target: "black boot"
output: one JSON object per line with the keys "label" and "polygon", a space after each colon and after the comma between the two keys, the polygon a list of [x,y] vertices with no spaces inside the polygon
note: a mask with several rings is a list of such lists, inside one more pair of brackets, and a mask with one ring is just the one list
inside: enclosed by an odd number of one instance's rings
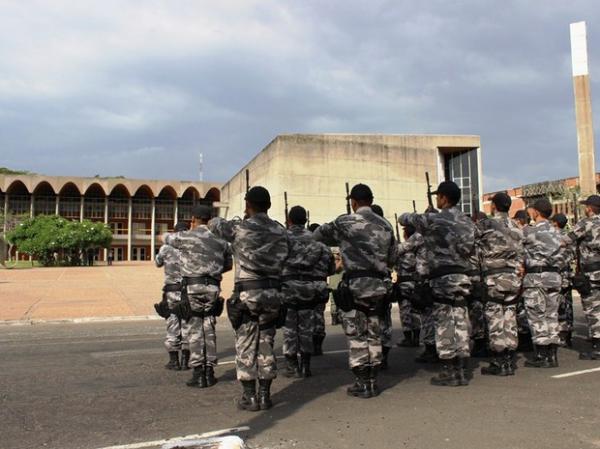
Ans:
{"label": "black boot", "polygon": [[355,383],[351,386],[347,388],[347,394],[351,396],[362,398],[371,398],[370,375],[370,368],[367,366],[352,367],[352,371],[355,376]]}
{"label": "black boot", "polygon": [[467,357],[455,357],[456,376],[460,385],[465,386],[469,385],[469,381],[473,377],[469,362],[471,358]]}
{"label": "black boot", "polygon": [[436,349],[435,345],[426,344],[423,353],[416,357],[415,360],[418,363],[435,363],[439,362],[439,360]]}
{"label": "black boot", "polygon": [[189,367],[190,351],[188,350],[182,350],[181,359],[181,370],[188,370],[191,368]]}
{"label": "black boot", "polygon": [[420,345],[420,329],[417,329],[412,331],[412,332],[413,341],[412,339],[413,347],[419,347]]}
{"label": "black boot", "polygon": [[312,376],[310,365],[311,365],[311,354],[309,353],[301,353],[300,356],[300,374],[302,378],[307,378]]}
{"label": "black boot", "polygon": [[166,369],[173,370],[181,370],[181,368],[179,360],[179,352],[177,351],[170,351],[169,354],[169,361],[165,366]]}
{"label": "black boot", "polygon": [[271,379],[259,379],[259,384],[258,403],[260,410],[266,410],[271,409],[273,405],[271,399],[271,394],[270,392],[272,381]]}
{"label": "black boot", "polygon": [[568,331],[566,337],[565,336],[565,341],[566,347],[571,348],[573,347],[572,338],[572,331]]}
{"label": "black boot", "polygon": [[561,331],[559,332],[560,346],[563,347],[567,347],[567,338],[568,332],[566,331]]}
{"label": "black boot", "polygon": [[206,388],[207,384],[205,374],[206,372],[205,368],[202,364],[201,366],[193,367],[192,378],[185,384],[190,387],[201,388]]}
{"label": "black boot", "polygon": [[548,346],[537,345],[533,345],[534,351],[534,356],[531,360],[526,360],[524,365],[527,367],[538,368],[549,368],[550,366],[548,358]]}
{"label": "black boot", "polygon": [[252,411],[256,411],[260,410],[260,409],[256,394],[256,380],[250,380],[248,381],[241,381],[243,390],[242,396],[237,400],[237,405],[238,409],[243,410]]}
{"label": "black boot", "polygon": [[471,352],[471,356],[475,358],[485,358],[489,356],[489,353],[487,349],[487,342],[485,338],[481,339],[474,339],[473,342],[474,340],[473,348]]}
{"label": "black boot", "polygon": [[299,366],[298,359],[297,355],[285,355],[286,363],[286,369],[283,375],[289,378],[302,378]]}
{"label": "black boot", "polygon": [[516,351],[507,349],[506,351],[505,349],[504,360],[505,370],[508,376],[514,375],[517,368],[516,363]]}
{"label": "black boot", "polygon": [[214,386],[218,381],[214,374],[214,367],[210,365],[207,365],[206,368],[205,372],[206,386],[209,387]]}
{"label": "black boot", "polygon": [[323,354],[322,346],[325,336],[323,335],[314,335],[313,338],[314,351],[313,354],[315,356],[322,356]]}
{"label": "black boot", "polygon": [[490,362],[489,366],[481,368],[481,374],[484,375],[507,376],[508,374],[506,365],[506,361],[503,353],[493,352],[493,357]]}
{"label": "black boot", "polygon": [[400,347],[414,347],[414,340],[413,331],[403,331],[404,337],[403,341],[398,343],[397,346]]}
{"label": "black boot", "polygon": [[430,383],[436,386],[461,386],[457,374],[456,365],[458,358],[454,358],[452,359],[445,359],[441,360],[441,370],[436,376],[432,377]]}
{"label": "black boot", "polygon": [[382,349],[382,362],[380,366],[381,371],[382,370],[386,370],[389,368],[388,361],[388,356],[391,348],[389,347],[383,346]]}
{"label": "black boot", "polygon": [[377,380],[378,374],[380,367],[379,365],[375,365],[370,367],[370,374],[369,385],[371,396],[371,397],[375,397],[379,395],[380,393],[378,386]]}
{"label": "black boot", "polygon": [[518,336],[518,344],[517,351],[522,352],[530,352],[535,350],[532,340],[531,334],[528,332],[524,332],[526,333],[519,333]]}
{"label": "black boot", "polygon": [[549,366],[550,367],[554,368],[559,366],[557,354],[559,345],[557,344],[550,344],[547,349],[547,358]]}
{"label": "black boot", "polygon": [[600,338],[593,338],[592,341],[592,347],[591,351],[585,352],[580,352],[579,357],[580,360],[600,360]]}

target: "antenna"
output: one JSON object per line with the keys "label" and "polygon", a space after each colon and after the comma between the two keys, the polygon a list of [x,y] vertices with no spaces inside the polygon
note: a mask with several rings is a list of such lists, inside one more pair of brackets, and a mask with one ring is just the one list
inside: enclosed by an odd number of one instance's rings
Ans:
{"label": "antenna", "polygon": [[199,152],[199,181],[202,182],[203,182],[203,153],[201,152]]}

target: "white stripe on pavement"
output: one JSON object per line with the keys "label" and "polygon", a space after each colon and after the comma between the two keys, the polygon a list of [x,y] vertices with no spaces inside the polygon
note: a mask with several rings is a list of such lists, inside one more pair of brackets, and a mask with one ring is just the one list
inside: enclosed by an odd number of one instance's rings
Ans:
{"label": "white stripe on pavement", "polygon": [[213,431],[200,434],[177,437],[167,439],[144,442],[120,445],[111,446],[100,448],[98,449],[137,449],[161,445],[170,442],[175,442],[198,439],[214,437],[226,434],[238,433],[239,432],[247,431],[251,428],[244,426],[242,427],[237,427]]}
{"label": "white stripe on pavement", "polygon": [[596,372],[600,372],[600,367],[596,368],[584,370],[583,370],[557,375],[552,376],[552,378],[556,379],[565,378],[591,373]]}

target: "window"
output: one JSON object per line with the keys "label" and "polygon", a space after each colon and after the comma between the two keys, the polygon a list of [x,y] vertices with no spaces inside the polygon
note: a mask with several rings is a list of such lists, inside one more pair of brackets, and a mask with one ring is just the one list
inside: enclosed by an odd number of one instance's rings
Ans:
{"label": "window", "polygon": [[479,187],[478,170],[477,149],[468,149],[444,154],[444,150],[442,149],[444,160],[444,165],[445,179],[453,181],[461,188],[461,199],[457,206],[466,214],[472,214],[475,209],[479,210]]}

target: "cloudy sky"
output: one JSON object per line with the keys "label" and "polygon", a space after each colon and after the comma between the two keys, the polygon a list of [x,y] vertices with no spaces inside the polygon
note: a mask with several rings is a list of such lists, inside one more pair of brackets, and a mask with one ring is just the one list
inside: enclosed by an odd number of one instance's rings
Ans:
{"label": "cloudy sky", "polygon": [[198,179],[198,153],[203,151],[205,179],[225,181],[277,134],[292,132],[347,132],[480,134],[483,145],[485,186],[487,191],[548,179],[571,176],[577,173],[576,138],[570,61],[569,22],[587,20],[596,130],[600,129],[600,81],[600,40],[600,0],[498,0],[296,1],[240,0],[236,1],[0,0],[0,165],[54,175],[123,175],[132,177]]}

